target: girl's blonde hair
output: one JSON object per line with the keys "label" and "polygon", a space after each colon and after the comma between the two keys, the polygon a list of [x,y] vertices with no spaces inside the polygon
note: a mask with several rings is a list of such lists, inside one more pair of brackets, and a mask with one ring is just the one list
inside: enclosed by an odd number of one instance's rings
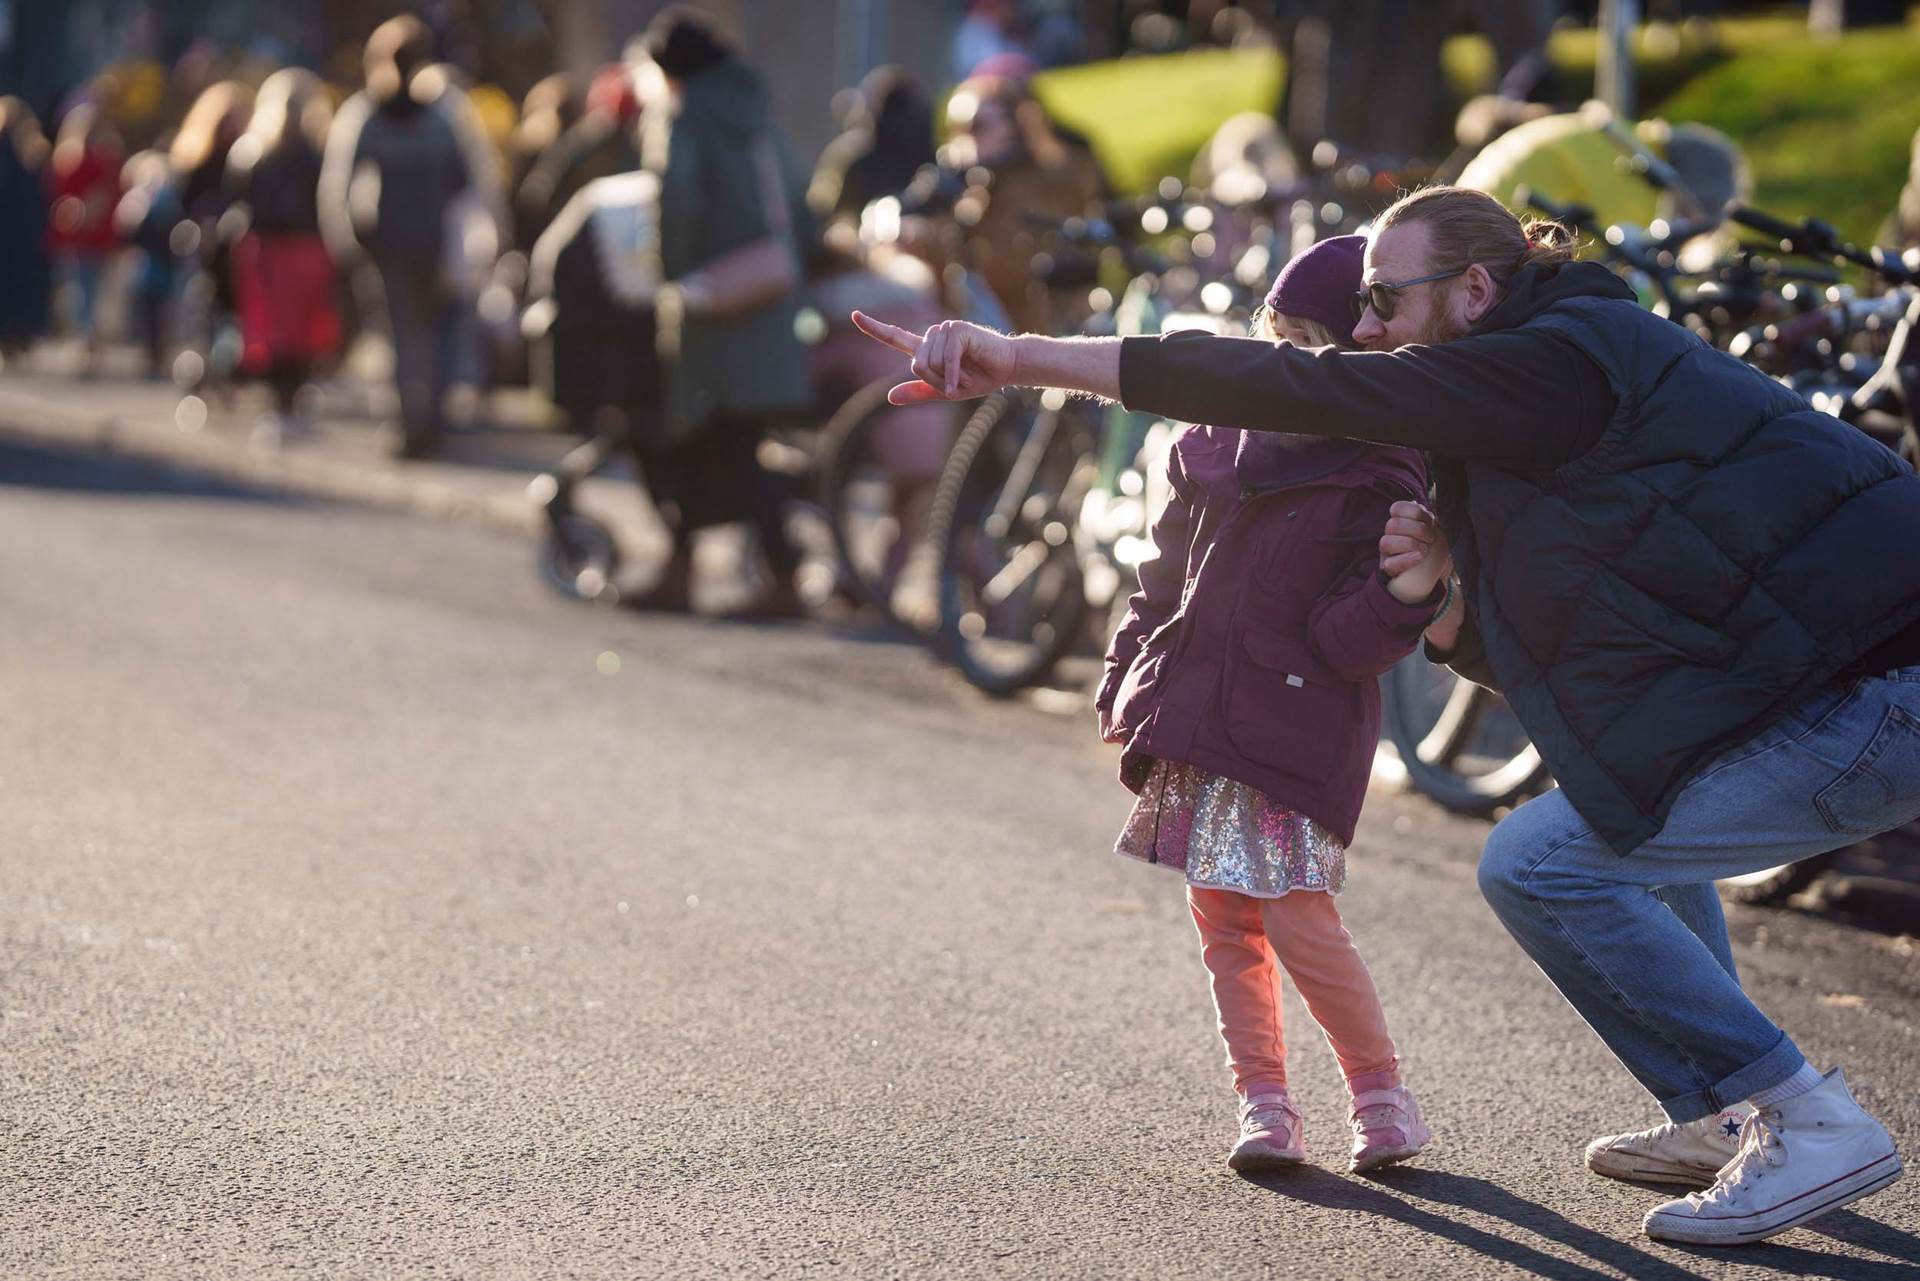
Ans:
{"label": "girl's blonde hair", "polygon": [[[1308,346],[1340,346],[1339,340],[1322,322],[1306,317],[1294,316],[1284,318],[1302,330],[1308,340]],[[1271,341],[1279,341],[1276,313],[1263,303],[1255,312],[1250,323],[1250,336]]]}

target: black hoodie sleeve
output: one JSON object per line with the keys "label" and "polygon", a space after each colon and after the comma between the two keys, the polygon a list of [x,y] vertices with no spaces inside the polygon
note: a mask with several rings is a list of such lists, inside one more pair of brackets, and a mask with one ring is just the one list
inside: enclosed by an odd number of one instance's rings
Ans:
{"label": "black hoodie sleeve", "polygon": [[1615,397],[1601,369],[1577,349],[1539,330],[1507,329],[1475,334],[1446,344],[1409,346],[1383,353],[1282,347],[1260,339],[1219,337],[1191,331],[1123,340],[1120,362],[1120,395],[1126,407],[1183,421],[1244,429],[1341,436],[1426,450],[1436,454],[1527,467],[1552,467],[1579,457],[1596,443],[1614,413]]}

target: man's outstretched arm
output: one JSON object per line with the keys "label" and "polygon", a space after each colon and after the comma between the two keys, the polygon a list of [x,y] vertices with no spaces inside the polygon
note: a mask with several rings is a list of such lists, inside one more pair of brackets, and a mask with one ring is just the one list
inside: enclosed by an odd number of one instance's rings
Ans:
{"label": "man's outstretched arm", "polygon": [[1548,335],[1513,330],[1478,335],[1437,346],[1409,346],[1388,353],[1278,347],[1265,340],[1182,333],[1157,338],[1073,339],[1005,335],[960,321],[942,322],[921,335],[856,314],[855,322],[865,333],[910,357],[914,378],[889,393],[896,405],[935,399],[974,399],[1005,385],[1055,387],[1092,394],[1177,420],[1256,430],[1342,436],[1515,465],[1555,465],[1592,447],[1614,413],[1614,397],[1597,365]]}
{"label": "man's outstretched arm", "polygon": [[1108,338],[1052,338],[1036,335],[1009,336],[960,321],[941,322],[920,335],[855,311],[853,321],[866,334],[910,357],[914,379],[892,388],[889,398],[894,404],[910,404],[933,399],[972,399],[1007,385],[1064,389],[1119,400],[1120,339]]}

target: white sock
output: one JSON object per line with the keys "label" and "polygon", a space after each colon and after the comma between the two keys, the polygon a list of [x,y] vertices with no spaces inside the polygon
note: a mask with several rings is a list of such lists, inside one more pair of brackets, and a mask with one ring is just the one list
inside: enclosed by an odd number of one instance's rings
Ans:
{"label": "white sock", "polygon": [[1796,1073],[1778,1084],[1759,1091],[1750,1096],[1748,1101],[1758,1108],[1774,1107],[1783,1102],[1810,1091],[1820,1085],[1825,1077],[1809,1064],[1804,1063]]}

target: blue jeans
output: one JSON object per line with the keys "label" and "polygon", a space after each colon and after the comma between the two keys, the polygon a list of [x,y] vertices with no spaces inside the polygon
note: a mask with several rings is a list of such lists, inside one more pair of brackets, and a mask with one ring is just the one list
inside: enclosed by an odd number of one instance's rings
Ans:
{"label": "blue jeans", "polygon": [[1492,830],[1479,867],[1481,889],[1503,924],[1619,1059],[1677,1123],[1698,1119],[1788,1078],[1806,1062],[1799,1048],[1744,995],[1734,969],[1713,881],[1811,857],[1920,818],[1920,666],[1825,688],[1750,740],[1714,760],[1681,790],[1660,833],[1627,856],[1616,855],[1556,790],[1522,806]]}

